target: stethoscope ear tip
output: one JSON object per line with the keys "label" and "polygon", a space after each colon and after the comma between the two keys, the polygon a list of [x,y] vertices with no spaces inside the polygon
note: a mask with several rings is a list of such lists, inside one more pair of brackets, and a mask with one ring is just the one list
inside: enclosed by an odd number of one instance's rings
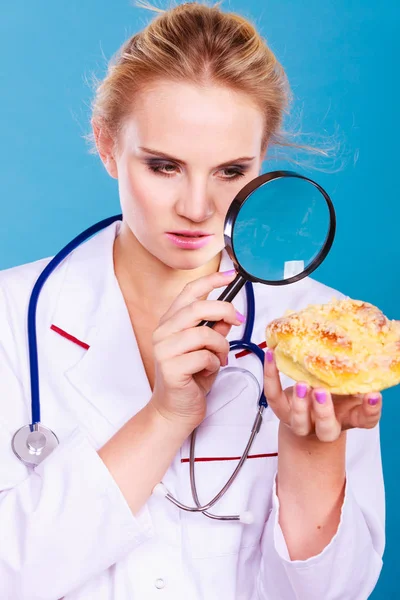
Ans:
{"label": "stethoscope ear tip", "polygon": [[250,511],[244,511],[243,513],[239,515],[239,520],[241,523],[249,525],[250,524],[254,523],[254,517],[252,512]]}

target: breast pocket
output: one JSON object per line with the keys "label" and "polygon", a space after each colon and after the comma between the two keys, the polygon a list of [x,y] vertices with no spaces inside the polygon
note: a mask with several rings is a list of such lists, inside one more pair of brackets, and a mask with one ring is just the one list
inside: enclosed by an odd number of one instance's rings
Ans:
{"label": "breast pocket", "polygon": [[[276,418],[272,418],[267,408],[266,416],[249,452],[248,457],[235,480],[228,491],[209,511],[217,515],[238,515],[250,510],[254,520],[252,524],[244,524],[238,521],[223,521],[211,519],[200,513],[182,513],[182,526],[185,545],[188,552],[193,558],[203,558],[238,553],[241,548],[253,546],[259,543],[271,506],[272,486],[277,466],[277,436],[278,422]],[[248,441],[256,413],[258,398],[254,396],[254,388],[246,386],[232,400],[207,417],[197,431],[195,454],[195,476],[197,491],[201,504],[205,504],[213,498],[227,482],[238,463]],[[180,483],[180,494],[185,504],[194,505],[191,490],[189,467],[189,440],[182,447]]]}

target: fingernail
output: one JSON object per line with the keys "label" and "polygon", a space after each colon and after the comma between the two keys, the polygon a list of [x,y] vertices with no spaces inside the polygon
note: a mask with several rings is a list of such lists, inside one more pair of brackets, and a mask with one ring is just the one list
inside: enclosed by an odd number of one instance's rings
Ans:
{"label": "fingernail", "polygon": [[269,349],[266,352],[266,358],[269,363],[272,363],[274,358],[273,354],[273,350]]}
{"label": "fingernail", "polygon": [[326,399],[326,395],[325,391],[316,391],[315,394],[316,399],[318,403],[322,404],[325,403]]}
{"label": "fingernail", "polygon": [[297,397],[301,398],[305,398],[307,394],[307,385],[303,383],[297,383],[296,387],[296,391]]}
{"label": "fingernail", "polygon": [[370,405],[374,406],[379,402],[380,396],[378,395],[372,395],[374,396],[370,396],[368,401]]}
{"label": "fingernail", "polygon": [[238,320],[242,323],[245,321],[245,317],[238,311],[236,311],[236,316]]}
{"label": "fingernail", "polygon": [[229,270],[221,273],[223,274],[221,275],[227,276],[231,276],[235,274],[236,274],[236,273],[235,269],[231,269],[233,270]]}

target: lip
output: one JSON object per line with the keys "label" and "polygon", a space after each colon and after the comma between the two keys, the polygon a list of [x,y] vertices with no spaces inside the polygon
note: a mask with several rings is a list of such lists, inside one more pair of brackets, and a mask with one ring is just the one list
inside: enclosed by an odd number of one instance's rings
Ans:
{"label": "lip", "polygon": [[[192,249],[192,250],[201,248],[207,245],[211,240],[214,234],[206,234],[197,232],[166,232],[167,238],[176,246],[183,249]],[[183,237],[184,235],[188,235],[190,233],[190,237]],[[197,233],[196,237],[192,234]]]}
{"label": "lip", "polygon": [[183,235],[193,237],[199,237],[211,235],[207,232],[202,231],[198,230],[193,231],[189,230],[177,230],[179,231],[166,232],[173,235]]}

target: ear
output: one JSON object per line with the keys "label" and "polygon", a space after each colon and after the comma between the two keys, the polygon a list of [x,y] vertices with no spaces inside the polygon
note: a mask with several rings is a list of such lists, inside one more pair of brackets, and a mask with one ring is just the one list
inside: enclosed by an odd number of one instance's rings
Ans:
{"label": "ear", "polygon": [[106,127],[100,123],[92,120],[92,125],[95,142],[100,157],[109,175],[118,180],[118,171],[116,162],[114,156],[114,142]]}

